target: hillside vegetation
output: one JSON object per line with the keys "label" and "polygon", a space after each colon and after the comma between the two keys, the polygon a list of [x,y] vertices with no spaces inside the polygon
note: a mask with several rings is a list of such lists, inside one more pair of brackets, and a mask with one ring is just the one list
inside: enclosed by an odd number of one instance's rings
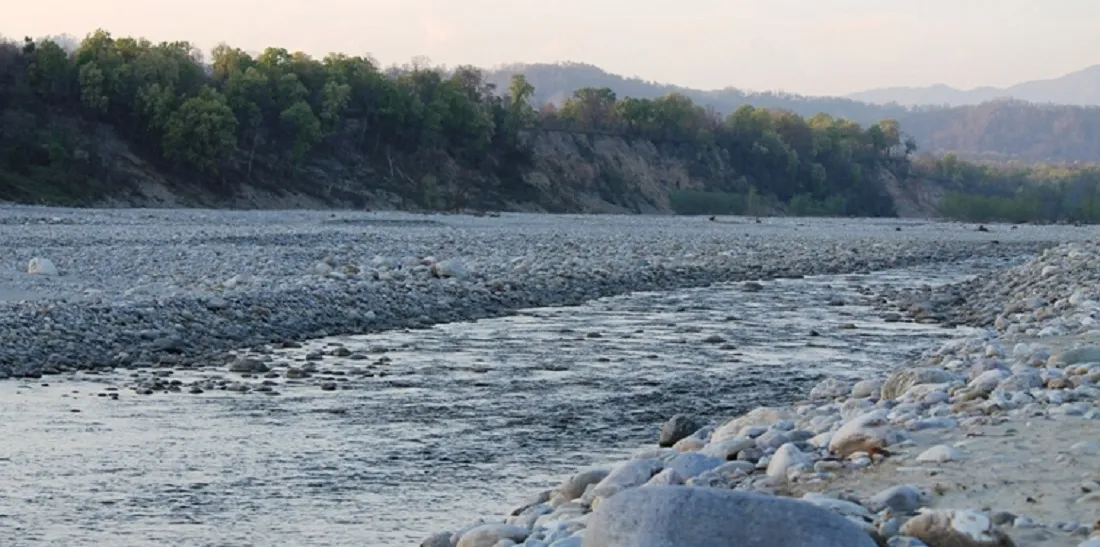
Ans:
{"label": "hillside vegetation", "polygon": [[[914,142],[905,138],[897,121],[885,120],[865,126],[825,114],[809,116],[744,106],[723,117],[677,92],[653,99],[621,97],[607,88],[580,88],[557,107],[534,108],[537,88],[519,74],[500,89],[472,66],[443,71],[419,65],[384,70],[369,58],[333,54],[321,59],[272,47],[255,56],[222,44],[207,59],[187,42],[154,43],[138,38],[119,38],[97,30],[70,52],[50,40],[0,44],[0,199],[46,202],[94,203],[108,196],[122,197],[154,179],[179,195],[239,197],[243,188],[293,193],[360,206],[378,202],[364,196],[386,196],[394,206],[433,208],[521,208],[562,211],[594,209],[584,204],[598,202],[623,210],[726,212],[774,208],[821,214],[892,215],[895,206],[876,178],[883,169],[905,179]],[[728,198],[721,207],[707,199],[716,192]]]}
{"label": "hillside vegetation", "polygon": [[[534,99],[539,103],[562,101],[571,96],[573,90],[586,87],[609,88],[620,97],[653,98],[676,92],[721,114],[729,114],[744,105],[789,110],[806,118],[822,112],[834,117],[849,119],[865,125],[887,118],[897,120],[924,150],[938,155],[953,152],[963,158],[986,161],[1063,162],[1100,162],[1100,108],[1092,106],[1051,105],[1004,99],[963,106],[902,106],[898,104],[872,104],[847,98],[831,97],[811,97],[775,92],[751,93],[732,88],[712,91],[695,90],[614,75],[589,64],[551,64],[511,65],[489,72],[488,80],[497,83],[506,82],[513,74],[522,74],[538,89]],[[1072,81],[1099,76],[1095,70],[1076,75]],[[1019,89],[1031,89],[1028,83]],[[1022,96],[1035,96],[1020,92]]]}
{"label": "hillside vegetation", "polygon": [[1014,222],[1063,222],[1100,223],[1100,166],[1087,165],[1073,166],[1040,165],[1012,166],[981,164],[962,161],[953,153],[938,159],[927,156],[915,159],[911,167],[911,172],[915,178],[937,181],[945,192],[937,207],[939,214],[946,218],[977,222],[1001,221]]}

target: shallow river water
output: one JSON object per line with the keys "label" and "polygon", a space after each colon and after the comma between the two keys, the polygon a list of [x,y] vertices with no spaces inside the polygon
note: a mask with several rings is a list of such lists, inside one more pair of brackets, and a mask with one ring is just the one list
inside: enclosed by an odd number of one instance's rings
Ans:
{"label": "shallow river water", "polygon": [[[656,440],[658,424],[681,411],[717,421],[762,404],[790,403],[826,374],[859,378],[869,371],[888,369],[960,331],[887,320],[867,295],[876,285],[907,286],[952,282],[996,264],[977,262],[855,275],[771,281],[755,292],[736,285],[615,297],[572,308],[527,310],[513,317],[443,325],[430,329],[312,341],[303,348],[276,350],[276,360],[302,365],[308,352],[344,346],[357,358],[324,357],[310,380],[271,379],[276,394],[215,392],[139,395],[130,390],[131,372],[0,382],[0,537],[5,545],[415,545],[430,532],[457,527],[481,516],[497,516],[532,493],[549,487],[579,467],[610,462]],[[232,376],[221,365],[179,376]]]}

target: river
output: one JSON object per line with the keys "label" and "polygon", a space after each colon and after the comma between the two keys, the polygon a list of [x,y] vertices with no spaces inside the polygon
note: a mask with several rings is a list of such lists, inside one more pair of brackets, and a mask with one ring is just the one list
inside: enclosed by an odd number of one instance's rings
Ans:
{"label": "river", "polygon": [[[799,398],[825,374],[855,378],[903,364],[924,349],[963,333],[933,325],[885,321],[887,310],[874,306],[874,287],[948,283],[996,265],[976,261],[873,273],[771,281],[755,292],[736,284],[660,293],[639,293],[600,300],[580,307],[526,310],[512,317],[441,325],[428,329],[316,340],[300,348],[276,349],[276,359],[304,363],[308,352],[343,347],[358,358],[330,357],[311,362],[332,390],[322,390],[316,381],[272,379],[274,394],[225,392],[138,394],[129,389],[133,371],[0,382],[0,486],[0,534],[6,545],[415,545],[430,532],[454,528],[482,516],[495,516],[580,467],[611,462],[656,439],[658,424],[677,412],[718,420],[764,404],[781,404]],[[197,371],[166,371],[184,380],[202,376],[230,376],[221,364]]]}

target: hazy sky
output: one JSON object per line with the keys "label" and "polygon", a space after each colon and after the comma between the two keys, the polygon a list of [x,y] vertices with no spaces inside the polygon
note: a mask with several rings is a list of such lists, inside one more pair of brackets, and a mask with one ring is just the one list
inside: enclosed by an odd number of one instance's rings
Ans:
{"label": "hazy sky", "polygon": [[15,37],[70,33],[80,37],[100,26],[117,35],[142,35],[154,41],[187,39],[207,50],[221,41],[253,51],[273,44],[318,55],[331,51],[369,53],[384,64],[402,63],[419,54],[446,65],[471,64],[486,67],[509,62],[579,61],[595,64],[612,72],[693,87],[716,88],[729,85],[752,90],[778,89],[809,94],[840,94],[875,87],[940,83],[966,88],[982,85],[1004,86],[1026,80],[1058,76],[1100,62],[1100,0],[560,0],[535,2],[528,0],[13,0],[0,17],[0,34]]}

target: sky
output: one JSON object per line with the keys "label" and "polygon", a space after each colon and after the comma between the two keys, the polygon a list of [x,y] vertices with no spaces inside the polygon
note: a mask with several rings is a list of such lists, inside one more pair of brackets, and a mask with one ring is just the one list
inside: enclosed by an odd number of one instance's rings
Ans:
{"label": "sky", "polygon": [[385,65],[400,64],[422,55],[436,64],[490,67],[506,63],[572,61],[589,63],[622,75],[704,89],[732,86],[749,90],[776,90],[815,95],[837,95],[879,87],[945,84],[965,89],[986,85],[1002,87],[1029,80],[1055,77],[1100,63],[1100,1],[1090,0],[655,0],[302,0],[12,0],[0,19],[0,34],[8,37],[41,36],[67,33],[80,37],[99,27],[117,36],[134,35],[156,40],[188,40],[207,51],[222,42],[254,52],[273,45],[321,56],[331,51],[370,55]]}

